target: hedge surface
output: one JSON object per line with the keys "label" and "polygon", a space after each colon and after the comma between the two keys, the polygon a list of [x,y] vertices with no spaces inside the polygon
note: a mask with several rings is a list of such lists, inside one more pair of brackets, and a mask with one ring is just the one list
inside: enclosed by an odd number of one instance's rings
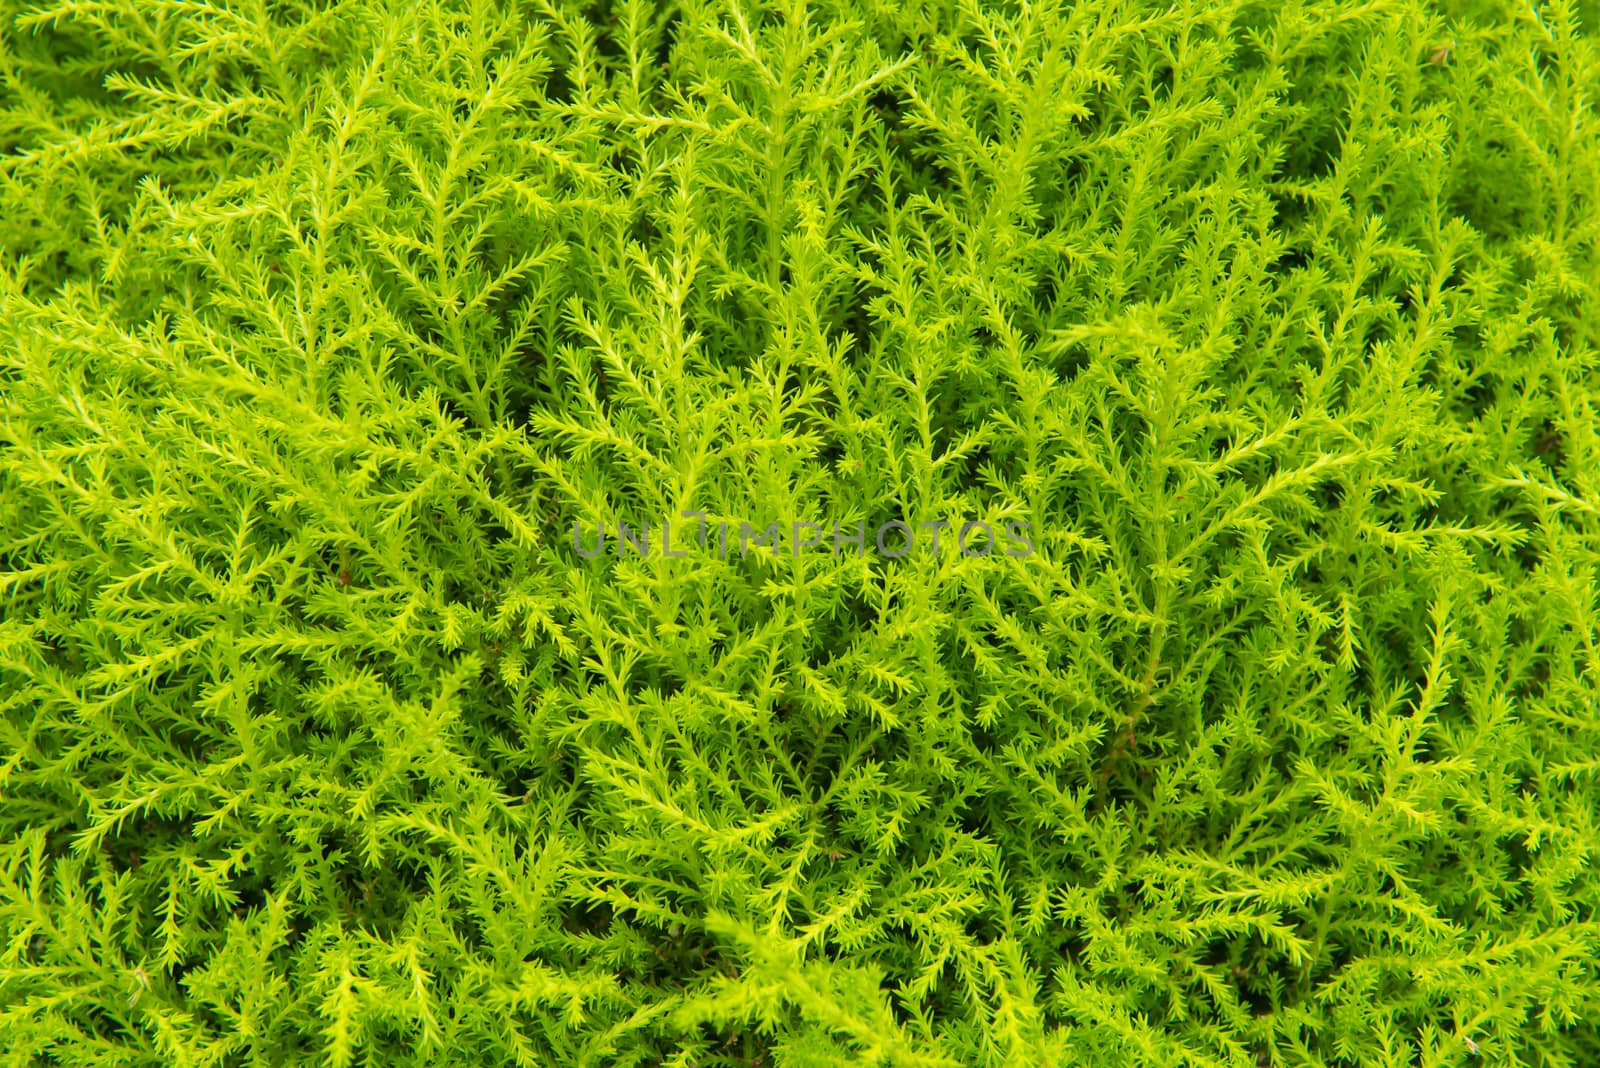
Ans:
{"label": "hedge surface", "polygon": [[[1600,5],[1591,0],[599,1],[523,0],[0,0],[0,1064],[7,1066],[1354,1066],[1600,1065],[1600,685]],[[594,552],[597,524],[650,533]]]}

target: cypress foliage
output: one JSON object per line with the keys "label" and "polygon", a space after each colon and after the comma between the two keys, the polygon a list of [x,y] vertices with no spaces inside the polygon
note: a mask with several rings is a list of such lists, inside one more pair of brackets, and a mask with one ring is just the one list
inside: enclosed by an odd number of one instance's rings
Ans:
{"label": "cypress foliage", "polygon": [[1592,870],[1600,819],[1600,8],[1591,0],[850,0],[0,0],[0,1066],[43,1066],[1193,1066],[1203,1068],[1600,1065],[1600,884]]}

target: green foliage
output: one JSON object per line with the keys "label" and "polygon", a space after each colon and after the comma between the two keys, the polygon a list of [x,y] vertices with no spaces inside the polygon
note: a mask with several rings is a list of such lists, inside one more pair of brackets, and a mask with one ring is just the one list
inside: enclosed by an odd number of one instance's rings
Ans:
{"label": "green foliage", "polygon": [[[801,1066],[1590,1066],[1600,1063],[1600,784],[1600,8],[1591,0],[1095,0],[1091,2],[383,0],[0,0],[0,1065],[538,1065]],[[910,553],[576,553],[573,525],[653,522],[689,511],[726,523],[1027,522],[1035,554]]]}

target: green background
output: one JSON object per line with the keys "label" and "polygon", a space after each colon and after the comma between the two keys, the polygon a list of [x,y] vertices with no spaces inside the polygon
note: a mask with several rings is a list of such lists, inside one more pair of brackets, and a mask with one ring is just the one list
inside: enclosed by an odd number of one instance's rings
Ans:
{"label": "green background", "polygon": [[[627,3],[557,4],[501,0],[0,0],[0,1066],[261,1066],[1395,1066],[1600,1064],[1595,855],[1600,819],[1600,327],[1600,12],[1594,2]],[[807,554],[580,557],[573,522],[657,520],[690,509],[733,522],[1026,521],[1039,549],[1027,559]]]}

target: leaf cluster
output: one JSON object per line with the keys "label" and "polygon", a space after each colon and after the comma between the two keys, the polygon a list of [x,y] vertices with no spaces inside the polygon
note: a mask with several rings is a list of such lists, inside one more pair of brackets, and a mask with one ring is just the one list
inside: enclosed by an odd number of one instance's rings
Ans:
{"label": "leaf cluster", "polygon": [[[1600,841],[1600,11],[1592,0],[1006,0],[0,0],[0,1066],[556,1065],[801,1066],[1583,1066],[1600,1063],[1600,887],[1590,865]],[[578,554],[573,527],[681,518],[726,522],[1022,521],[1035,554]]]}

